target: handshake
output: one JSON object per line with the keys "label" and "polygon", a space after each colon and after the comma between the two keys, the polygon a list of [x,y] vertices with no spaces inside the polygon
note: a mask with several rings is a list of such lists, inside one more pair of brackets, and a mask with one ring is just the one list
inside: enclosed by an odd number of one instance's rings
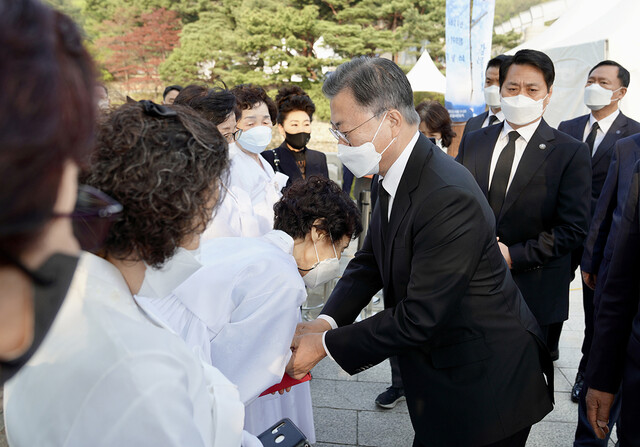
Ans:
{"label": "handshake", "polygon": [[292,355],[286,368],[287,374],[293,378],[298,380],[304,377],[323,358],[327,355],[322,342],[324,332],[331,329],[331,325],[325,320],[319,319],[309,322],[303,322],[298,324],[291,344]]}

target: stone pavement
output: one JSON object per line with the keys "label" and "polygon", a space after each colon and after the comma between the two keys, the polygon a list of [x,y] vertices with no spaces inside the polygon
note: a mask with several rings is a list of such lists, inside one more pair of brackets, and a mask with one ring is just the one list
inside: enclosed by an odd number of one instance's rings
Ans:
{"label": "stone pavement", "polygon": [[[358,446],[383,447],[412,446],[413,433],[405,401],[400,403],[394,409],[384,410],[377,407],[374,402],[376,396],[390,385],[390,369],[388,361],[351,377],[329,358],[325,358],[314,369],[311,384],[317,440],[316,447]],[[555,408],[546,418],[532,428],[527,447],[572,446],[577,418],[577,405],[570,400],[570,393],[581,355],[580,350],[584,327],[584,316],[582,307],[581,282],[576,280],[571,284],[569,321],[565,322],[560,342],[560,358],[555,364]]]}

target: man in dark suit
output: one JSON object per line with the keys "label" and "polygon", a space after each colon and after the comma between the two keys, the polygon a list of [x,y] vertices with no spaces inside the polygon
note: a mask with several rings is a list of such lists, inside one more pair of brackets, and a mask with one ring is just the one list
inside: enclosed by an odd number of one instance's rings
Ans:
{"label": "man in dark suit", "polygon": [[501,123],[505,118],[501,110],[500,104],[499,85],[499,71],[501,64],[505,61],[510,59],[510,56],[503,55],[499,55],[488,62],[485,73],[485,81],[484,90],[485,102],[488,106],[488,110],[479,115],[469,119],[466,124],[463,131],[463,136],[470,132],[492,125]]}
{"label": "man in dark suit", "polygon": [[[591,109],[591,113],[560,123],[558,129],[581,141],[585,141],[591,150],[592,178],[591,203],[591,217],[592,217],[609,168],[614,145],[620,139],[640,132],[640,124],[624,115],[619,109],[619,101],[625,96],[630,80],[630,74],[624,67],[613,61],[605,60],[593,67],[588,76],[585,92],[585,104]],[[585,332],[582,348],[582,357],[571,396],[573,402],[578,402],[580,392],[583,386],[583,376],[586,366],[593,333],[593,289],[583,280],[583,303],[585,315]],[[580,246],[573,254],[573,268],[577,268],[582,257],[583,250]],[[583,272],[583,276],[589,277],[590,272]]]}
{"label": "man in dark suit", "polygon": [[[624,207],[633,177],[633,170],[636,163],[640,158],[640,133],[630,137],[619,140],[615,146],[604,185],[597,203],[589,232],[584,244],[584,253],[582,259],[581,268],[590,287],[594,287],[594,323],[599,309],[603,287],[606,282],[610,264],[614,250]],[[575,439],[575,445],[594,445],[595,434],[591,428],[587,416],[587,408],[584,393],[579,394],[579,416]],[[611,429],[617,420],[620,410],[620,400],[618,395],[610,409],[609,428]],[[591,360],[584,364],[584,372]],[[606,438],[601,445],[606,445]],[[590,346],[590,352],[594,349]],[[590,385],[585,383],[585,387]]]}
{"label": "man in dark suit", "polygon": [[[317,320],[299,325],[287,371],[296,378],[304,374],[328,353],[349,374],[359,373],[393,355],[398,357],[410,415],[415,432],[414,446],[439,445],[472,447],[481,446],[524,446],[531,426],[552,409],[552,364],[540,338],[540,330],[511,277],[497,244],[493,214],[478,186],[468,172],[419,133],[410,84],[398,66],[386,59],[358,58],[340,66],[327,80],[322,89],[331,101],[332,132],[337,139],[340,159],[358,176],[377,173],[383,178],[378,187],[379,193],[363,248],[354,256]],[[385,310],[363,321],[352,323],[379,289],[384,289]]]}
{"label": "man in dark suit", "polygon": [[571,265],[571,252],[582,244],[588,229],[591,183],[590,156],[586,144],[552,128],[541,117],[551,95],[554,78],[554,65],[546,54],[532,50],[520,50],[512,59],[501,66],[500,77],[502,109],[505,115],[505,123],[470,133],[462,139],[457,160],[469,169],[487,197],[495,215],[500,248],[510,268],[514,279],[547,338],[550,325],[568,319],[569,285],[572,276]]}
{"label": "man in dark suit", "polygon": [[[637,446],[640,439],[640,376],[640,285],[638,273],[640,269],[640,162],[634,169],[618,228],[606,279],[596,311],[594,335],[585,377],[588,388],[586,395],[587,416],[591,426],[598,438],[604,439],[611,429],[607,424],[611,421],[610,408],[619,389],[621,395],[620,428],[618,435],[621,447],[630,446]],[[601,282],[598,276],[596,285]]]}

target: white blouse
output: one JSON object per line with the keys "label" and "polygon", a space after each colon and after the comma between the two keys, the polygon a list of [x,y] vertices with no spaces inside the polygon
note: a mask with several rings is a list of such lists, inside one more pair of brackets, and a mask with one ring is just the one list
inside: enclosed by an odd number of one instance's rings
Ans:
{"label": "white blouse", "polygon": [[80,261],[66,299],[51,329],[40,348],[29,362],[5,387],[4,402],[7,435],[10,446],[217,446],[260,446],[259,441],[242,430],[244,409],[235,386],[219,371],[197,358],[198,353],[190,348],[177,336],[144,315],[134,301],[120,272],[111,263],[86,252]]}

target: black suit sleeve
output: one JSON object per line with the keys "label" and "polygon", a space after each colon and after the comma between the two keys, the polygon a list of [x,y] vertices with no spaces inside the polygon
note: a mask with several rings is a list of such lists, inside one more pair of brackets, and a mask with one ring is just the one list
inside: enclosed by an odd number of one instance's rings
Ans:
{"label": "black suit sleeve", "polygon": [[617,393],[622,377],[626,354],[626,349],[631,331],[633,318],[637,314],[640,294],[638,275],[640,268],[640,234],[639,230],[640,164],[636,164],[624,212],[616,238],[616,242],[605,284],[603,288],[599,310],[596,316],[594,335],[587,370],[587,381],[592,388],[611,393]]}
{"label": "black suit sleeve", "polygon": [[[552,226],[546,231],[539,233],[536,238],[513,244],[509,246],[509,251],[512,261],[512,269],[517,270],[523,270],[540,266],[551,260],[565,255],[577,248],[582,244],[587,233],[590,216],[591,184],[591,161],[587,144],[580,143],[561,176],[556,200],[555,213]],[[559,147],[555,150],[568,150],[564,147]]]}
{"label": "black suit sleeve", "polygon": [[331,294],[321,313],[332,317],[336,322],[338,326],[348,325],[354,321],[360,312],[369,302],[375,293],[382,289],[383,285],[382,278],[373,251],[371,241],[371,229],[366,236],[362,247],[349,263],[344,273]]}
{"label": "black suit sleeve", "polygon": [[584,252],[581,263],[582,270],[589,273],[597,274],[603,257],[604,251],[611,226],[613,213],[617,205],[618,174],[620,169],[619,162],[620,144],[616,143],[606,178],[596,206],[588,235],[584,245]]}
{"label": "black suit sleeve", "polygon": [[[398,304],[360,322],[328,331],[325,340],[329,352],[345,371],[354,374],[365,366],[376,364],[389,357],[415,347],[423,345],[446,324],[467,292],[469,283],[474,274],[488,239],[494,240],[492,234],[483,239],[478,233],[478,222],[486,219],[478,202],[471,192],[452,186],[448,186],[431,194],[419,207],[412,229],[412,246],[394,248],[394,256],[411,256],[411,268],[406,297],[398,297]],[[359,298],[344,296],[343,301]],[[360,279],[364,281],[370,280],[364,276]],[[350,292],[344,289],[341,294]]]}

